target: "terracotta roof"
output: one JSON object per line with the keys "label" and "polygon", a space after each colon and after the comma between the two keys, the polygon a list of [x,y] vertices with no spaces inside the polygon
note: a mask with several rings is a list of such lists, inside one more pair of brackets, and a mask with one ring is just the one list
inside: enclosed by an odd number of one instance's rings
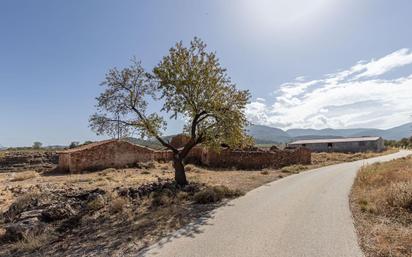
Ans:
{"label": "terracotta roof", "polygon": [[351,138],[344,138],[324,139],[318,139],[300,140],[289,143],[289,145],[300,144],[306,144],[325,143],[332,143],[351,142],[370,141],[375,141],[381,138],[379,137],[355,137]]}
{"label": "terracotta roof", "polygon": [[85,145],[79,146],[74,148],[61,151],[56,152],[58,153],[69,153],[81,151],[85,150],[98,146],[113,142],[117,141],[117,139],[108,139],[110,140],[105,140],[92,143]]}

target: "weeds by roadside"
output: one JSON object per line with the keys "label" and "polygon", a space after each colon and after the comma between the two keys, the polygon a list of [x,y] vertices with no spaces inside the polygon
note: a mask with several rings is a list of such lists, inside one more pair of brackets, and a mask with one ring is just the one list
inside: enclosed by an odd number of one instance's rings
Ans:
{"label": "weeds by roadside", "polygon": [[352,210],[361,245],[367,257],[395,256],[400,257],[412,256],[412,157],[400,159],[385,163],[379,163],[364,167],[360,170],[353,186],[350,198]]}

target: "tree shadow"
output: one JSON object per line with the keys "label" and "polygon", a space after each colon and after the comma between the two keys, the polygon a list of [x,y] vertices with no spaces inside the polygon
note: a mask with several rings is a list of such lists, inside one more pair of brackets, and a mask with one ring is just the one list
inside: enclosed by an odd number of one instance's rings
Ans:
{"label": "tree shadow", "polygon": [[139,208],[135,209],[132,213],[126,211],[123,213],[112,215],[88,216],[82,216],[79,226],[72,226],[69,230],[62,233],[50,233],[50,240],[39,249],[32,252],[27,252],[17,251],[13,253],[8,253],[8,256],[66,256],[70,257],[81,256],[140,256],[146,252],[149,246],[157,242],[161,246],[168,242],[180,237],[194,237],[198,234],[203,233],[202,226],[211,226],[210,220],[213,216],[216,208],[227,205],[226,200],[219,203],[202,205],[190,203],[180,204],[174,204],[170,206],[163,206],[145,211]]}

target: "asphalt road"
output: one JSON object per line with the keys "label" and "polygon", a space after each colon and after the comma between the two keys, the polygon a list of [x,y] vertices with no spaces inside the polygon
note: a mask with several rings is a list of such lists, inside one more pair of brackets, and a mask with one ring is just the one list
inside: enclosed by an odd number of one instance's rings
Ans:
{"label": "asphalt road", "polygon": [[348,196],[358,169],[365,163],[381,162],[409,155],[412,152],[402,151],[397,153],[371,159],[335,165],[313,170],[290,176],[263,186],[251,191],[244,196],[234,200],[223,207],[216,209],[210,218],[205,223],[193,225],[179,231],[147,249],[147,251],[141,252],[139,256],[153,256],[188,257],[204,256],[217,257],[239,257],[243,256],[254,257],[292,257],[311,256],[352,257],[363,256],[358,244],[349,207]]}

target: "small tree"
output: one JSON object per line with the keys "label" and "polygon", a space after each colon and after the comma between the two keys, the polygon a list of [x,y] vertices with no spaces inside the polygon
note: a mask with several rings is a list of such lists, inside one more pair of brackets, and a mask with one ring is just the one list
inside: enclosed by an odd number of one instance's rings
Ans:
{"label": "small tree", "polygon": [[32,148],[35,149],[40,149],[42,147],[42,143],[37,141],[35,143],[34,141]]}
{"label": "small tree", "polygon": [[71,149],[76,147],[79,146],[79,142],[75,141],[74,141],[70,143],[69,148]]}
{"label": "small tree", "polygon": [[[238,147],[250,142],[250,138],[245,135],[244,128],[247,123],[244,111],[250,97],[249,91],[237,90],[226,73],[226,69],[222,68],[214,52],[207,52],[205,44],[199,38],[194,38],[188,47],[183,46],[182,42],[177,43],[153,70],[151,74],[144,71],[140,62],[133,59],[131,66],[122,70],[112,69],[106,74],[106,78],[102,84],[106,88],[97,99],[97,113],[91,116],[90,121],[91,128],[99,134],[114,134],[120,129],[124,132],[138,132],[141,137],[154,137],[165,147],[173,151],[173,164],[175,171],[175,180],[180,185],[186,185],[187,181],[184,168],[184,160],[192,148],[201,143],[206,146],[216,148],[223,143],[232,147]],[[148,99],[162,102],[161,111],[176,119],[180,115],[186,122],[183,132],[191,138],[183,148],[178,149],[162,138],[161,131],[165,129],[167,124],[165,120],[156,113],[147,114]]]}

